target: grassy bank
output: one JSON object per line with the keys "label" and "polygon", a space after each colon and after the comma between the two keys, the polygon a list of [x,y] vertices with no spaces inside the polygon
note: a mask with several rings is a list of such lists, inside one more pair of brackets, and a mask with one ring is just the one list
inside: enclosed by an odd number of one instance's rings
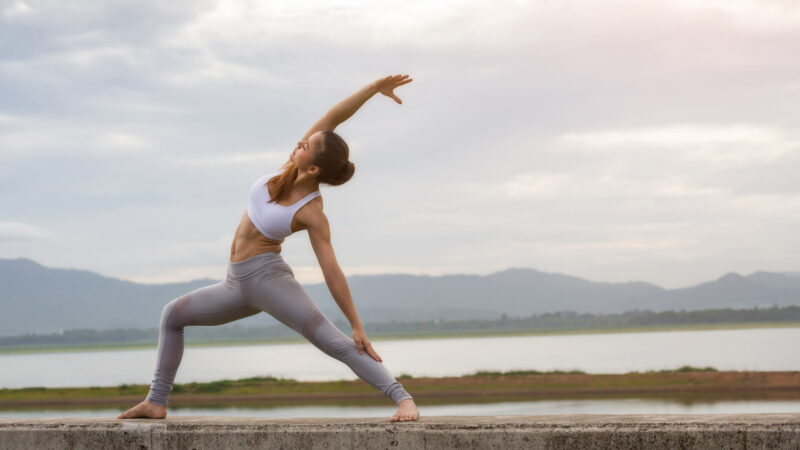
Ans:
{"label": "grassy bank", "polygon": [[[521,329],[517,330],[487,330],[464,332],[460,331],[429,333],[377,334],[369,335],[370,340],[376,342],[383,340],[406,340],[487,337],[532,336],[622,333],[678,331],[724,330],[772,328],[791,328],[800,327],[800,322],[754,322],[752,323],[721,323],[638,327],[536,330]],[[44,353],[119,350],[152,349],[156,348],[157,340],[146,341],[88,344],[42,345],[0,346],[0,354]],[[284,338],[229,340],[186,340],[185,347],[211,347],[300,343],[307,342],[299,336],[294,338]]]}
{"label": "grassy bank", "polygon": [[[684,367],[668,371],[634,372],[623,374],[588,374],[580,372],[540,372],[536,371],[482,372],[460,377],[416,378],[402,375],[397,378],[416,399],[418,403],[437,404],[579,398],[658,398],[683,399],[688,402],[703,400],[800,400],[800,372],[720,372],[710,368]],[[170,397],[169,406],[209,406],[256,405],[263,406],[338,404],[359,405],[384,405],[389,400],[362,380],[322,382],[306,382],[268,377],[255,377],[236,380],[223,380],[206,383],[175,384]],[[16,408],[116,406],[128,407],[142,400],[148,393],[149,385],[121,385],[113,387],[0,389],[0,409]]]}

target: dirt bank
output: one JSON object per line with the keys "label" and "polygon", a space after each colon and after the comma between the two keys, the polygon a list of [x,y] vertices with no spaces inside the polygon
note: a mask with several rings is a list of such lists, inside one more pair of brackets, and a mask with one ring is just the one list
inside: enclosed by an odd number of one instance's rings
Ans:
{"label": "dirt bank", "polygon": [[[662,398],[688,402],[730,400],[800,400],[800,372],[717,372],[671,371],[619,374],[548,373],[529,373],[479,374],[460,377],[428,378],[398,377],[400,381],[419,403],[437,404],[580,398]],[[354,405],[385,404],[388,399],[361,380],[326,382],[302,382],[269,378],[250,378],[246,379],[175,385],[169,401],[170,406],[260,405],[265,406],[312,404],[345,404]],[[117,387],[0,389],[0,408],[48,407],[122,406],[141,401],[148,393],[149,385],[122,385]]]}

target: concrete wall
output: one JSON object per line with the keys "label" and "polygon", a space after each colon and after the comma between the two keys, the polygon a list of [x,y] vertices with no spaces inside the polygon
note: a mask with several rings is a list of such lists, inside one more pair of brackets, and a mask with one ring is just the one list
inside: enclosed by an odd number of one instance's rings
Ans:
{"label": "concrete wall", "polygon": [[800,413],[793,414],[721,415],[574,415],[463,417],[451,416],[423,417],[417,422],[393,423],[385,419],[270,419],[203,417],[169,417],[163,420],[102,418],[0,419],[0,449],[31,448],[41,449],[84,448],[186,449],[251,448],[322,449],[340,448],[381,449],[410,448],[414,449],[493,448],[506,450],[519,448],[578,449],[610,448],[617,449],[800,449]]}

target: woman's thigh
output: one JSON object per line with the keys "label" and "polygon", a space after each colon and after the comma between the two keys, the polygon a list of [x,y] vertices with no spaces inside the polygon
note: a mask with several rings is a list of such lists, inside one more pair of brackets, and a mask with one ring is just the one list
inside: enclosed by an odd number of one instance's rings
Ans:
{"label": "woman's thigh", "polygon": [[229,281],[224,281],[196,289],[175,299],[164,307],[164,317],[169,325],[176,326],[199,325],[218,325],[226,323],[259,313],[261,310],[250,305],[246,302],[239,287]]}
{"label": "woman's thigh", "polygon": [[243,283],[243,291],[248,304],[266,312],[301,334],[304,323],[317,308],[315,304],[306,291],[294,277],[290,269],[286,268],[277,268],[250,279]]}

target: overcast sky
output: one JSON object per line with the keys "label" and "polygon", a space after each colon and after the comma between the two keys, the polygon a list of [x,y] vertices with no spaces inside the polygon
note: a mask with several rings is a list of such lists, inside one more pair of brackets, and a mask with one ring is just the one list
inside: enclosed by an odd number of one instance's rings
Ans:
{"label": "overcast sky", "polygon": [[[246,207],[248,188],[256,178],[281,166],[305,131],[335,103],[380,76],[409,73],[415,81],[396,90],[403,106],[379,94],[335,130],[348,141],[356,171],[347,185],[321,187],[336,255],[346,275],[380,273],[487,274],[516,266],[610,282],[647,281],[669,288],[687,286],[732,272],[800,271],[800,4],[794,1],[745,0],[663,1],[282,1],[0,1],[0,258],[28,257],[46,266],[83,269],[134,281],[165,282],[224,277],[234,232]],[[282,253],[302,283],[321,282],[322,274],[304,231],[286,239]]]}

